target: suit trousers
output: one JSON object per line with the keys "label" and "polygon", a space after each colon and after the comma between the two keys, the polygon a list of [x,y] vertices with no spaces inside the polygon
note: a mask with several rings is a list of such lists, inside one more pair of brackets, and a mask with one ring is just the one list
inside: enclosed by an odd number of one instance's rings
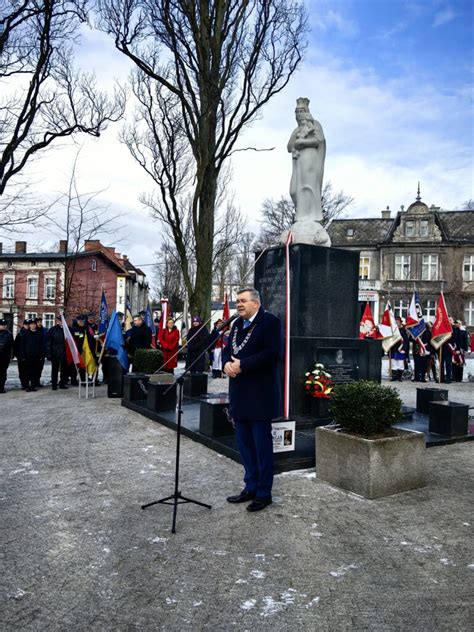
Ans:
{"label": "suit trousers", "polygon": [[66,361],[62,362],[59,360],[51,359],[51,381],[53,387],[57,387],[58,383],[58,373],[60,374],[60,378],[59,382],[60,386],[66,385],[68,381],[69,374],[69,370]]}
{"label": "suit trousers", "polygon": [[7,375],[7,370],[10,363],[10,356],[5,355],[0,353],[0,390],[1,392],[4,388],[5,384]]}
{"label": "suit trousers", "polygon": [[235,424],[237,440],[245,472],[244,479],[246,490],[256,494],[257,498],[267,499],[271,497],[273,478],[273,445],[271,421],[267,420],[252,421],[236,420]]}

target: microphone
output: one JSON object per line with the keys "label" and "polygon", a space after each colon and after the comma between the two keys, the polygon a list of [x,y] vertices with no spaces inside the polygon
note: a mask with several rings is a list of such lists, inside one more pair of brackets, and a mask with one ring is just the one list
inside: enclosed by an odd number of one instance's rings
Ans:
{"label": "microphone", "polygon": [[236,312],[229,318],[219,325],[220,326],[216,329],[220,332],[228,327],[235,319],[239,317],[239,314]]}

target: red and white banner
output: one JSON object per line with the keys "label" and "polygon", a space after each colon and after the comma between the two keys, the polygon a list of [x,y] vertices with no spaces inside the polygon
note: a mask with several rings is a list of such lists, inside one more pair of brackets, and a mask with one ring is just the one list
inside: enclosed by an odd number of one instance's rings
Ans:
{"label": "red and white banner", "polygon": [[368,338],[373,339],[377,339],[382,337],[378,330],[373,317],[369,303],[367,302],[360,322],[359,331],[359,338],[362,339]]}
{"label": "red and white banner", "polygon": [[224,296],[223,312],[222,319],[222,320],[226,321],[230,318],[230,314],[229,307],[228,296],[227,291]]}
{"label": "red and white banner", "polygon": [[291,231],[289,231],[285,246],[285,265],[286,277],[285,281],[286,289],[286,313],[285,336],[285,353],[284,376],[284,407],[283,414],[286,419],[289,415],[290,395],[290,339],[291,325],[290,321],[291,309],[291,295],[290,272],[290,253],[289,249],[293,239]]}
{"label": "red and white banner", "polygon": [[382,347],[386,353],[398,342],[402,340],[402,336],[398,328],[389,302],[387,302],[385,310],[383,314],[382,320],[379,326],[379,330],[382,338]]}
{"label": "red and white banner", "polygon": [[447,310],[443,293],[441,293],[439,297],[436,312],[435,321],[432,328],[432,335],[430,343],[436,350],[440,347],[452,337],[452,329]]}
{"label": "red and white banner", "polygon": [[161,329],[166,329],[168,319],[169,315],[169,307],[168,300],[167,298],[164,298],[160,299],[162,313],[161,311]]}
{"label": "red and white banner", "polygon": [[66,352],[66,356],[68,364],[74,363],[77,367],[78,364],[81,368],[85,368],[85,366],[81,356],[79,354],[76,344],[65,319],[63,313],[61,313],[61,319],[63,330],[64,335]]}

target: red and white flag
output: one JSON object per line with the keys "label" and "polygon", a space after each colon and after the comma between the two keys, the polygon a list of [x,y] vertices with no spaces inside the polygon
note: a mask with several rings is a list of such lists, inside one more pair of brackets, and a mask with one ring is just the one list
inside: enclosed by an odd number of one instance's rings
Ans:
{"label": "red and white flag", "polygon": [[230,317],[229,304],[227,291],[224,296],[223,312],[222,319],[224,321],[228,320]]}
{"label": "red and white flag", "polygon": [[383,314],[382,320],[379,326],[379,330],[382,340],[382,347],[386,353],[398,342],[402,340],[402,336],[397,325],[389,302],[387,302],[385,310]]}
{"label": "red and white flag", "polygon": [[161,314],[161,329],[166,329],[169,316],[169,305],[168,300],[169,299],[165,298],[160,299],[162,313]]}
{"label": "red and white flag", "polygon": [[436,312],[435,321],[432,328],[432,335],[430,343],[436,350],[451,338],[453,330],[449,319],[444,297],[442,292],[439,297]]}
{"label": "red and white flag", "polygon": [[85,368],[84,362],[81,355],[79,353],[75,342],[70,330],[64,317],[64,313],[61,313],[61,319],[65,342],[65,346],[67,363],[69,364],[74,363],[77,367],[78,365],[82,368]]}
{"label": "red and white flag", "polygon": [[367,302],[360,322],[359,331],[359,338],[362,339],[368,338],[373,339],[377,339],[382,337],[375,323],[371,310],[369,302]]}

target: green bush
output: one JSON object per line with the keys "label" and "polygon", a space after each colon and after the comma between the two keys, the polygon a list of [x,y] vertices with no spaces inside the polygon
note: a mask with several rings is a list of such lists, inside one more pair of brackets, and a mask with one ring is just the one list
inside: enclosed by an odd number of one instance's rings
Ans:
{"label": "green bush", "polygon": [[134,354],[133,359],[133,371],[141,373],[150,374],[160,369],[163,364],[163,353],[159,350],[149,348],[151,349],[137,349]]}
{"label": "green bush", "polygon": [[402,413],[402,402],[396,389],[373,382],[365,381],[356,381],[351,383],[337,386],[331,394],[331,410],[334,421],[346,430],[355,434],[370,435],[386,432],[395,423],[400,420]]}

